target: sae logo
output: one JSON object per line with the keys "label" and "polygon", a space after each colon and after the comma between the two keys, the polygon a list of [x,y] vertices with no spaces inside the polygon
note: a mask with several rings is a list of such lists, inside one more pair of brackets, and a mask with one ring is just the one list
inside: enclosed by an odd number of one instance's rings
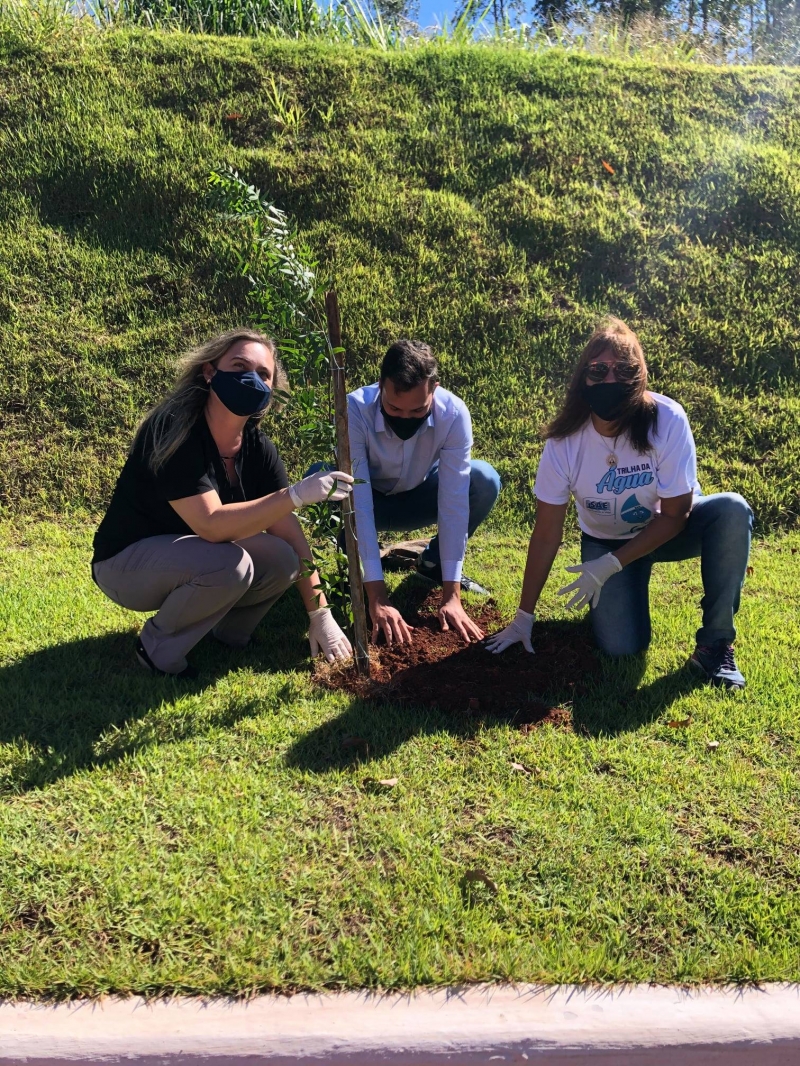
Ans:
{"label": "sae logo", "polygon": [[615,517],[616,508],[616,499],[608,499],[584,498],[584,506],[586,510],[601,516]]}

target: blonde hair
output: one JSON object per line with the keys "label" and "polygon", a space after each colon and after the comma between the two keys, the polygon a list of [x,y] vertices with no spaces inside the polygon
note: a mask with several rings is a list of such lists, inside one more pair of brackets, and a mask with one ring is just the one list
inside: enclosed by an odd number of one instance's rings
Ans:
{"label": "blonde hair", "polygon": [[288,380],[279,358],[273,339],[253,329],[236,328],[217,335],[181,356],[177,362],[177,376],[174,386],[165,398],[147,413],[137,429],[134,445],[145,431],[150,435],[150,452],[147,465],[156,474],[185,441],[208,400],[210,386],[203,375],[203,365],[208,362],[215,365],[237,341],[252,341],[262,344],[272,353],[275,363],[275,371],[272,386],[273,394],[264,410],[251,417],[250,422],[259,423],[271,407],[280,404],[280,394],[288,392]]}

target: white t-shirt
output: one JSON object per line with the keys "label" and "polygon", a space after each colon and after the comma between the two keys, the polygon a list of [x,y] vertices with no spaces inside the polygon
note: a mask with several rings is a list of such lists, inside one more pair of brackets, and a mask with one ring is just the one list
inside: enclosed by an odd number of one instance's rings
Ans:
{"label": "white t-shirt", "polygon": [[[665,396],[651,393],[658,409],[656,429],[651,434],[651,446],[647,453],[639,455],[626,435],[616,440],[600,436],[589,419],[580,430],[561,440],[547,439],[538,469],[534,491],[538,500],[555,505],[567,503],[571,496],[575,497],[580,528],[591,536],[603,539],[623,539],[632,537],[642,530],[660,509],[659,499],[679,496],[691,491],[695,495],[702,494],[697,480],[695,444],[685,411],[680,404]],[[616,455],[616,465],[610,460]]]}

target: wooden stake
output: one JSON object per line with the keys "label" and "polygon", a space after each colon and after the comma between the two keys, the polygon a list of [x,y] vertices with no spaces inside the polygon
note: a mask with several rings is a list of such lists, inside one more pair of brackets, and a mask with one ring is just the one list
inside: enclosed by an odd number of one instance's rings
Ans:
{"label": "wooden stake", "polygon": [[[354,655],[357,672],[365,676],[370,676],[369,640],[364,599],[364,588],[358,550],[354,509],[351,495],[341,502],[341,513],[345,537],[351,599],[354,623]],[[348,426],[347,398],[345,380],[345,353],[336,349],[342,349],[340,317],[336,292],[332,290],[325,294],[325,305],[330,343],[332,348],[331,361],[337,445],[337,468],[345,473],[352,474]]]}

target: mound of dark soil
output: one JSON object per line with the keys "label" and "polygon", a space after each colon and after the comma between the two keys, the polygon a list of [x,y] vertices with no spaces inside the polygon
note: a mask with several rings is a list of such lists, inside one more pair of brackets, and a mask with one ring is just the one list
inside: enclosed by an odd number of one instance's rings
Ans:
{"label": "mound of dark soil", "polygon": [[[372,675],[368,680],[359,676],[353,667],[317,666],[316,680],[328,688],[342,689],[363,698],[432,706],[456,714],[505,718],[523,727],[546,721],[570,725],[571,717],[568,706],[573,694],[581,692],[588,677],[599,668],[588,627],[569,622],[536,624],[534,635],[535,655],[528,654],[519,643],[498,656],[490,654],[482,644],[468,644],[453,630],[442,633],[436,613],[440,600],[438,591],[433,591],[413,610],[404,613],[413,630],[412,643],[387,647],[384,643],[371,649]],[[503,627],[504,621],[491,599],[479,607],[467,606],[468,613],[488,635]]]}

